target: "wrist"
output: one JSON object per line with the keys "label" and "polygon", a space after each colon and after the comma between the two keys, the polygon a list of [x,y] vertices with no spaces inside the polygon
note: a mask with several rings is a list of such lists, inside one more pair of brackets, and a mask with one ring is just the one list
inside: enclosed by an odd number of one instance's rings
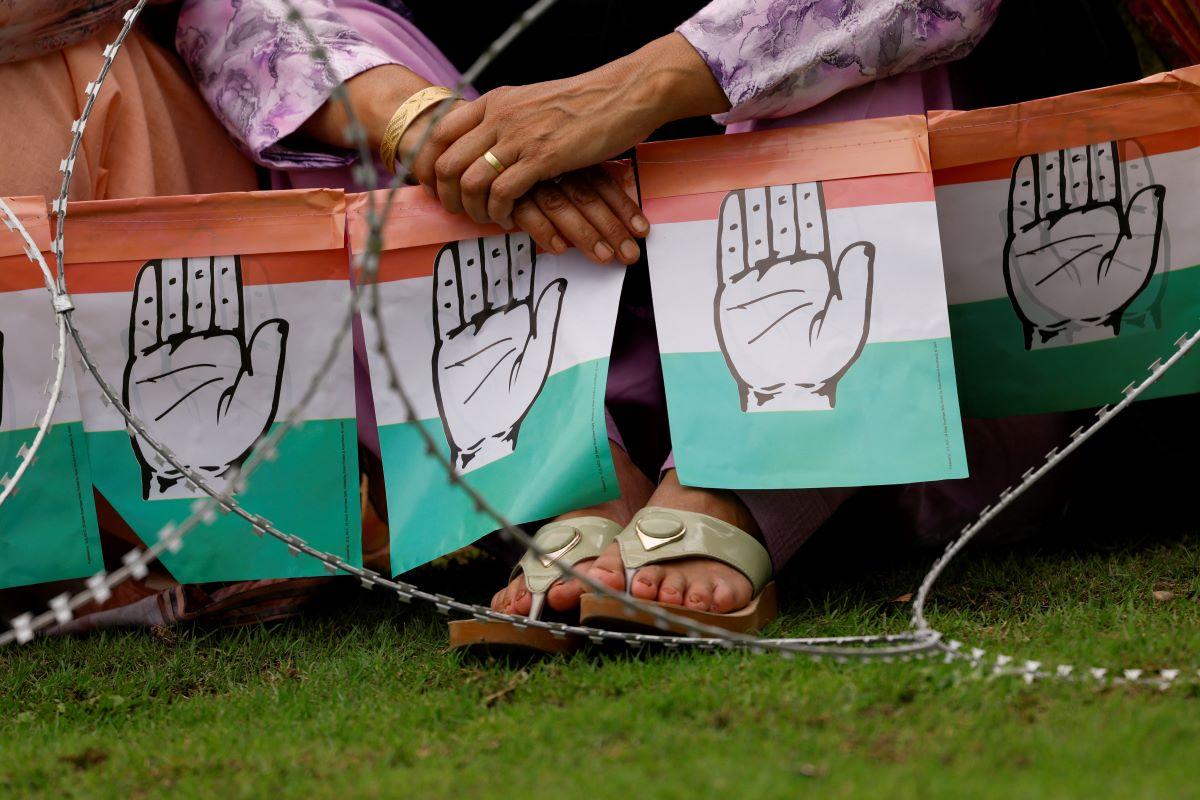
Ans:
{"label": "wrist", "polygon": [[730,103],[703,58],[681,33],[675,32],[652,41],[629,57],[637,66],[632,75],[629,90],[635,98],[641,98],[658,115],[657,126],[680,119],[724,113],[730,108]]}
{"label": "wrist", "polygon": [[[410,123],[397,143],[395,158],[397,166],[404,165],[406,169],[415,159],[417,152],[426,140],[431,128],[439,118],[438,109],[443,108],[444,102],[435,104],[424,110]],[[464,102],[460,99],[453,102],[452,107]]]}

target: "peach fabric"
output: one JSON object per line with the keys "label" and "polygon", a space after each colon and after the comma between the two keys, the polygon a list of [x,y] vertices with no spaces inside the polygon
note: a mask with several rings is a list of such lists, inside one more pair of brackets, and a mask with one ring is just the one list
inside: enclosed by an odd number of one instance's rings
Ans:
{"label": "peach fabric", "polygon": [[[70,199],[83,200],[255,190],[258,186],[254,166],[237,150],[196,90],[179,60],[135,28],[124,44],[97,100],[75,162]],[[0,65],[0,139],[9,145],[0,176],[0,195],[40,195],[57,197],[62,177],[58,166],[69,149],[71,123],[82,114],[85,86],[99,74],[105,45],[114,39],[120,26],[113,25],[100,30],[95,38],[37,58]]]}

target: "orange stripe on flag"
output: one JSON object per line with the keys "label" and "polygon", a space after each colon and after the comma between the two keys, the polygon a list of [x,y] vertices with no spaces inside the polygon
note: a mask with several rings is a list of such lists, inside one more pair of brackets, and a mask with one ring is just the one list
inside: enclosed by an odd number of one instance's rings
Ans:
{"label": "orange stripe on flag", "polygon": [[[45,284],[41,270],[22,253],[21,255],[0,256],[0,292],[8,292],[35,289],[45,289]],[[47,254],[43,254],[47,261],[47,265],[53,270],[53,262]]]}
{"label": "orange stripe on flag", "polygon": [[[1122,161],[1131,158],[1131,148],[1135,142],[1142,150],[1132,154],[1137,157],[1161,155],[1200,148],[1200,126],[1188,129],[1123,140],[1119,145]],[[935,186],[1010,179],[1017,157],[936,169],[933,174]],[[1103,142],[1091,142],[1098,145]]]}
{"label": "orange stripe on flag", "polygon": [[[349,272],[348,256],[345,250],[322,250],[298,253],[262,254],[243,255],[240,259],[243,282],[245,286],[272,285],[318,281],[348,280]],[[67,289],[73,294],[131,292],[134,290],[138,273],[147,260],[91,263],[66,263]]]}
{"label": "orange stripe on flag", "polygon": [[1197,146],[1194,131],[1200,118],[1200,65],[1148,77],[1136,82],[1005,106],[967,111],[935,111],[928,114],[930,147],[934,169],[940,170],[1115,140],[1138,138],[1143,144],[1164,135],[1157,145],[1165,152]]}
{"label": "orange stripe on flag", "polygon": [[[916,202],[930,202],[934,200],[933,184],[929,173],[898,174],[828,181],[822,183],[827,209],[832,209]],[[654,224],[718,219],[721,204],[729,192],[719,191],[649,199],[643,204],[649,220]]]}
{"label": "orange stripe on flag", "polygon": [[930,167],[925,119],[916,115],[777,129],[739,134],[643,144],[637,147],[639,176],[643,199],[727,191],[741,188],[928,171]]}

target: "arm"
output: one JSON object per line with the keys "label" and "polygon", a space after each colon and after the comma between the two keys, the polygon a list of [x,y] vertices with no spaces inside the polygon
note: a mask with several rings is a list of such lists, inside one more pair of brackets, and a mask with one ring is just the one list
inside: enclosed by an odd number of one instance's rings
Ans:
{"label": "arm", "polygon": [[[281,0],[184,0],[175,43],[210,106],[234,139],[256,162],[277,170],[344,166],[354,160],[354,141],[345,134],[349,119],[343,104],[330,98],[338,78],[343,80],[356,120],[363,125],[372,151],[377,153],[384,130],[399,106],[411,95],[431,84],[412,70],[398,64],[348,26],[327,0],[293,0],[327,54],[329,68],[312,60],[313,43],[299,26],[288,21],[288,6]],[[601,170],[571,176],[560,186],[543,186],[523,197],[509,226],[520,224],[542,247],[561,254],[569,240],[599,263],[617,256],[625,263],[636,261],[639,251],[631,236],[643,236],[648,228],[638,209]],[[432,108],[412,122],[398,145],[398,157],[407,164],[434,116]]]}
{"label": "arm", "polygon": [[[712,114],[722,122],[795,113],[852,86],[907,70],[920,69],[966,54],[993,21],[1001,0],[750,0],[716,0],[677,31],[603,67],[572,78],[519,87],[501,87],[450,113],[438,124],[429,146],[418,155],[413,172],[452,211],[465,211],[477,220],[509,221],[514,201],[537,183],[615,155],[644,140],[658,125],[689,116]],[[499,176],[480,159],[486,148],[509,167]]]}
{"label": "arm", "polygon": [[921,70],[966,56],[988,30],[997,15],[1000,0],[854,0],[832,4],[803,0],[715,0],[677,29],[700,55],[720,85],[732,108],[715,119],[724,124],[752,119],[786,117],[816,105],[841,91],[904,72]]}
{"label": "arm", "polygon": [[319,115],[303,133],[327,146],[304,147],[296,140],[287,140],[323,109],[330,111],[336,104],[327,102],[337,81],[329,73],[346,82],[360,116],[375,137],[374,145],[395,108],[411,93],[428,84],[357,34],[332,8],[329,0],[293,0],[328,55],[328,68],[312,59],[313,44],[298,25],[288,22],[288,6],[281,0],[247,0],[239,4],[226,0],[184,0],[177,28],[176,46],[207,102],[235,141],[258,163],[275,169],[341,166],[353,160],[342,148],[347,147],[336,112]]}

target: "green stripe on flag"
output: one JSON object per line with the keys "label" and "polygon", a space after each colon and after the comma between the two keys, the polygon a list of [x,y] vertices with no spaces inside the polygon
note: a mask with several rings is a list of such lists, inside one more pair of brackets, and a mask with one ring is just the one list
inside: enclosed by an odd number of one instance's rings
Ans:
{"label": "green stripe on flag", "polygon": [[966,477],[967,467],[961,433],[950,339],[870,344],[838,384],[836,409],[824,411],[746,413],[741,411],[738,391],[722,353],[665,353],[662,359],[668,395],[671,433],[680,481],[693,486],[757,489],[876,485]]}
{"label": "green stripe on flag", "polygon": [[[538,520],[618,497],[619,491],[609,449],[603,409],[608,358],[585,362],[551,376],[521,426],[514,453],[468,473],[464,479],[509,519],[519,523]],[[493,520],[475,509],[464,491],[448,482],[444,469],[426,453],[415,425],[420,424],[433,438],[443,455],[449,450],[440,419],[379,426],[391,536],[391,568],[396,575],[469,544],[497,527]]]}
{"label": "green stripe on flag", "polygon": [[[362,564],[356,428],[354,420],[311,420],[284,435],[278,449],[278,458],[259,467],[250,475],[246,491],[236,497],[248,512],[267,518],[282,532],[298,536],[317,549],[333,553],[355,565]],[[268,536],[256,537],[248,523],[236,515],[219,515],[211,525],[201,526],[186,537],[179,553],[163,552],[161,560],[174,577],[184,583],[315,576],[326,574],[319,562],[306,556],[290,556],[285,544]],[[142,500],[140,467],[133,454],[130,438],[123,430],[87,433],[95,486],[132,529],[148,544],[155,542],[157,534],[167,523],[177,523],[189,516],[194,499]]]}
{"label": "green stripe on flag", "polygon": [[[1194,332],[1200,324],[1200,266],[1156,275],[1141,295],[1152,299],[1162,293],[1161,328],[1142,312],[1143,325],[1125,322],[1118,337],[1106,340],[1027,351],[1024,347],[1023,331],[1008,297],[950,306],[950,319],[963,413],[968,417],[994,417],[1063,411],[1094,407],[1121,400],[1121,390],[1132,381],[1143,379],[1151,362],[1168,357],[1182,334]],[[1147,391],[1143,398],[1163,397],[1200,391],[1200,361],[1187,357]]]}
{"label": "green stripe on flag", "polygon": [[[82,425],[78,422],[56,424],[48,432],[33,463],[0,510],[0,589],[87,576],[102,568],[102,560]],[[16,453],[21,444],[32,444],[36,428],[0,432],[0,474],[11,474],[18,464]]]}

